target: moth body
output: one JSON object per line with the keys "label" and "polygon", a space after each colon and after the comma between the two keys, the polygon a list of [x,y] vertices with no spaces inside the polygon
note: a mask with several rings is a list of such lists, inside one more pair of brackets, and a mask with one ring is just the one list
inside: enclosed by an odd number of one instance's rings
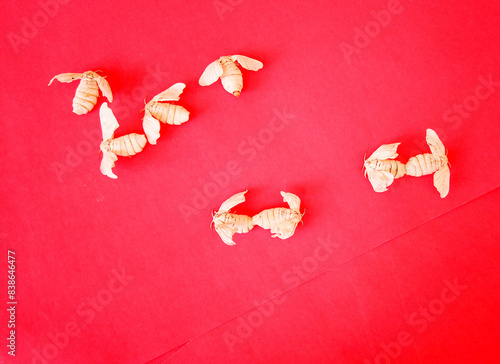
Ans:
{"label": "moth body", "polygon": [[232,94],[237,97],[239,96],[243,87],[243,79],[241,71],[230,57],[221,57],[220,61],[222,68],[223,72],[220,78],[223,86],[226,91]]}
{"label": "moth body", "polygon": [[146,136],[142,134],[132,133],[114,139],[114,132],[119,126],[119,125],[112,111],[108,106],[107,103],[103,103],[99,111],[103,138],[103,142],[101,142],[100,147],[103,154],[100,167],[101,173],[111,178],[118,178],[112,171],[118,156],[132,156],[142,151],[144,148],[147,142]]}
{"label": "moth body", "polygon": [[243,191],[232,196],[224,202],[221,205],[218,211],[213,216],[212,222],[214,225],[216,231],[225,244],[230,245],[236,245],[232,238],[235,233],[246,233],[251,230],[254,226],[252,218],[248,216],[235,214],[229,212],[233,207],[245,201],[245,195],[247,191]]}
{"label": "moth body", "polygon": [[222,226],[228,226],[234,228],[236,233],[246,233],[253,229],[254,225],[251,217],[244,215],[240,215],[232,213],[226,213],[216,214],[213,219],[214,225],[216,229]]}
{"label": "moth body", "polygon": [[272,237],[278,237],[281,239],[287,239],[293,235],[298,224],[302,219],[303,214],[299,212],[300,206],[300,200],[296,195],[289,193],[281,192],[285,202],[289,204],[290,208],[285,208],[281,207],[277,208],[267,209],[252,217],[253,224],[269,230],[273,233]]}
{"label": "moth body", "polygon": [[376,171],[384,171],[389,173],[394,176],[395,179],[397,179],[404,176],[406,169],[405,164],[399,161],[393,160],[376,160],[373,162],[367,164],[366,168],[370,168]]}
{"label": "moth body", "polygon": [[142,151],[145,146],[147,141],[145,135],[134,133],[130,133],[132,134],[125,135],[118,138],[105,141],[101,142],[101,150],[111,152],[119,156],[132,156]]}
{"label": "moth body", "polygon": [[286,208],[271,208],[263,211],[253,217],[253,223],[265,229],[270,230],[272,234],[276,234],[271,237],[278,237],[282,239],[285,239],[293,235],[296,227],[302,218],[302,213]]}
{"label": "moth body", "polygon": [[77,88],[73,102],[73,112],[79,115],[87,114],[90,110],[91,111],[96,104],[99,96],[99,88],[95,80],[89,77],[83,77]]}
{"label": "moth body", "polygon": [[189,120],[189,113],[184,107],[167,103],[152,102],[154,103],[149,104],[147,108],[153,117],[158,120],[166,124],[173,125],[180,125]]}
{"label": "moth body", "polygon": [[427,153],[423,154],[420,154],[409,159],[406,165],[406,174],[410,176],[419,177],[425,175],[431,174],[435,172],[448,163],[446,156],[436,156],[432,154]]}
{"label": "moth body", "polygon": [[113,98],[110,86],[106,79],[95,72],[91,71],[88,71],[83,73],[65,73],[57,75],[50,81],[49,85],[56,79],[61,82],[68,83],[78,79],[81,80],[77,88],[73,102],[73,112],[79,115],[86,114],[93,109],[97,102],[97,98],[99,97],[99,88],[103,95],[107,98],[109,102],[113,102]]}
{"label": "moth body", "polygon": [[381,145],[364,163],[365,173],[365,178],[367,176],[375,192],[381,192],[387,191],[387,187],[391,185],[395,179],[402,177],[406,171],[405,165],[403,163],[393,160],[398,156],[397,149],[400,143]]}

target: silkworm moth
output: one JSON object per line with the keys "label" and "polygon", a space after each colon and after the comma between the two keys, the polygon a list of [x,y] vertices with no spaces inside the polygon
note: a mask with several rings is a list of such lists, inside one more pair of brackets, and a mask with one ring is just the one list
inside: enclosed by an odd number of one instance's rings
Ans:
{"label": "silkworm moth", "polygon": [[145,115],[143,119],[143,128],[149,142],[151,144],[155,145],[157,140],[160,136],[160,121],[166,124],[173,125],[180,125],[189,120],[189,112],[181,106],[164,103],[167,101],[178,101],[180,95],[183,91],[186,85],[182,83],[176,83],[168,89],[155,96],[151,101],[146,104],[145,109]]}
{"label": "silkworm moth", "polygon": [[248,70],[257,71],[263,67],[263,65],[260,61],[241,55],[235,55],[231,56],[224,56],[209,64],[198,81],[201,86],[208,86],[215,82],[220,78],[223,86],[226,91],[237,97],[239,96],[243,87],[243,79],[241,71],[236,64],[237,61],[243,68]]}
{"label": "silkworm moth", "polygon": [[256,215],[252,218],[254,226],[255,224],[265,229],[270,229],[273,234],[272,237],[277,237],[281,239],[287,239],[293,235],[298,224],[302,219],[303,214],[300,213],[300,205],[301,201],[299,197],[291,193],[281,191],[281,195],[283,196],[283,200],[288,204],[290,208],[274,208],[265,210]]}
{"label": "silkworm moth", "polygon": [[64,73],[56,76],[48,83],[49,87],[55,78],[60,82],[69,83],[77,79],[81,79],[80,83],[77,88],[73,102],[73,112],[79,115],[86,114],[93,109],[97,102],[97,98],[99,97],[99,88],[109,102],[113,102],[113,97],[110,86],[105,78],[92,71],[88,71],[83,73]]}
{"label": "silkworm moth", "polygon": [[409,159],[406,165],[406,174],[412,176],[418,177],[434,173],[433,180],[434,185],[440,194],[441,199],[442,198],[446,197],[449,192],[450,172],[448,165],[448,160],[445,148],[438,136],[436,132],[431,129],[427,129],[426,134],[426,140],[432,154],[420,154]]}
{"label": "silkworm moth", "polygon": [[249,191],[246,191],[235,194],[224,202],[222,204],[217,212],[213,216],[212,222],[214,225],[216,231],[225,244],[230,245],[235,245],[235,243],[232,239],[233,233],[248,233],[254,226],[253,221],[251,217],[244,215],[239,215],[229,212],[233,207],[244,202],[245,200],[245,194]]}
{"label": "silkworm moth", "polygon": [[103,137],[103,142],[99,145],[103,155],[100,168],[101,173],[111,178],[117,179],[117,177],[112,171],[118,156],[131,156],[141,152],[144,148],[147,141],[145,135],[133,133],[114,139],[114,132],[119,126],[119,125],[112,111],[105,102],[101,105],[100,112],[100,118]]}
{"label": "silkworm moth", "polygon": [[400,143],[394,143],[380,146],[369,158],[364,161],[365,175],[369,180],[373,188],[377,192],[382,192],[387,191],[387,187],[391,185],[395,179],[399,178],[405,175],[406,168],[403,163],[393,160],[398,156],[397,149]]}

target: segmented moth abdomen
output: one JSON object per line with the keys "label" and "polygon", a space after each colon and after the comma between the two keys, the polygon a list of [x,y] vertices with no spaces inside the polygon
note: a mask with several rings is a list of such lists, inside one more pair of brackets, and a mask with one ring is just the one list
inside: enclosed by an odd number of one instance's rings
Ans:
{"label": "segmented moth abdomen", "polygon": [[406,166],[402,162],[394,160],[378,160],[376,166],[375,165],[375,170],[384,171],[388,172],[393,175],[395,179],[399,178],[404,176],[406,172]]}
{"label": "segmented moth abdomen", "polygon": [[223,69],[223,73],[220,78],[223,86],[225,90],[231,93],[235,96],[239,96],[243,87],[243,79],[241,71],[235,63],[228,57],[223,57],[221,60],[221,64]]}
{"label": "segmented moth abdomen", "polygon": [[237,233],[246,233],[253,229],[254,225],[253,221],[251,217],[245,215],[241,215],[230,213],[223,213],[215,223],[217,228],[217,222],[219,221],[224,224],[229,225],[234,228],[237,229]]}
{"label": "segmented moth abdomen", "polygon": [[73,100],[73,112],[79,115],[87,114],[90,110],[91,111],[97,102],[97,98],[99,97],[99,88],[97,83],[94,79],[88,78],[82,78],[77,88],[75,96]]}
{"label": "segmented moth abdomen", "polygon": [[147,140],[144,134],[140,134],[132,133],[109,141],[109,150],[115,154],[119,156],[131,156],[141,152],[146,144]]}
{"label": "segmented moth abdomen", "polygon": [[177,105],[173,105],[168,103],[162,103],[154,102],[149,108],[151,115],[158,120],[164,123],[172,125],[180,125],[185,122],[189,120],[189,113],[186,109],[181,106]]}
{"label": "segmented moth abdomen", "polygon": [[420,154],[409,159],[406,165],[406,174],[412,176],[419,177],[423,175],[431,174],[435,172],[440,169],[444,162],[446,165],[446,161],[442,158],[434,156],[436,155],[425,153],[427,154]]}
{"label": "segmented moth abdomen", "polygon": [[253,217],[253,223],[265,229],[270,229],[277,224],[294,219],[298,219],[297,223],[301,218],[300,214],[288,208],[271,208],[263,211]]}

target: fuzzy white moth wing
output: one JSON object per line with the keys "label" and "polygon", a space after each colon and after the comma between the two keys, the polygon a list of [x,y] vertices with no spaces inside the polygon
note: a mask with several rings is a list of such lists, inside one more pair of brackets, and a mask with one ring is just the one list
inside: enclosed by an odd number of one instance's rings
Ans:
{"label": "fuzzy white moth wing", "polygon": [[397,157],[398,156],[397,151],[397,149],[400,144],[401,143],[394,143],[392,144],[382,145],[376,150],[374,152],[367,160],[369,160],[367,161],[379,159],[377,160],[393,159]]}
{"label": "fuzzy white moth wing", "polygon": [[114,179],[118,178],[117,177],[112,171],[112,169],[115,165],[114,161],[115,162],[118,158],[114,153],[107,151],[103,151],[103,156],[100,167],[100,170],[102,174]]}
{"label": "fuzzy white moth wing", "polygon": [[154,118],[148,110],[145,110],[145,115],[143,119],[143,129],[145,133],[150,144],[155,145],[156,145],[157,140],[160,136],[160,122],[155,118]]}
{"label": "fuzzy white moth wing", "polygon": [[117,120],[112,111],[108,106],[106,102],[101,105],[99,113],[100,117],[103,139],[105,141],[111,139],[113,139],[114,135],[114,131],[119,127]]}
{"label": "fuzzy white moth wing", "polygon": [[80,79],[84,76],[83,75],[82,73],[65,73],[57,75],[51,79],[48,85],[49,86],[50,86],[52,82],[56,79],[61,82],[65,83],[69,83],[75,80]]}
{"label": "fuzzy white moth wing", "polygon": [[450,170],[448,166],[448,164],[446,164],[437,171],[434,174],[433,179],[434,185],[440,194],[440,197],[443,198],[447,196],[449,192],[450,182]]}
{"label": "fuzzy white moth wing", "polygon": [[284,202],[285,202],[289,205],[290,209],[296,211],[300,213],[300,205],[301,201],[299,197],[291,193],[289,193],[281,191],[281,194],[283,198]]}
{"label": "fuzzy white moth wing", "polygon": [[244,202],[245,201],[245,197],[244,195],[249,191],[247,190],[236,194],[232,196],[224,202],[222,204],[219,209],[218,213],[224,212],[228,212],[229,210],[235,206]]}
{"label": "fuzzy white moth wing", "polygon": [[230,57],[235,63],[237,61],[242,67],[248,70],[257,71],[263,68],[263,63],[259,61],[245,56],[239,55],[234,55]]}
{"label": "fuzzy white moth wing", "polygon": [[273,229],[275,233],[272,237],[277,237],[281,239],[286,239],[290,237],[294,234],[297,224],[297,222],[291,221],[284,221],[280,223],[275,225]]}
{"label": "fuzzy white moth wing", "polygon": [[181,94],[186,86],[184,83],[177,83],[172,86],[166,90],[155,96],[151,101],[178,101]]}
{"label": "fuzzy white moth wing", "polygon": [[210,85],[219,79],[219,78],[223,73],[223,69],[220,60],[216,60],[208,65],[199,80],[199,84],[202,86],[206,86]]}
{"label": "fuzzy white moth wing", "polygon": [[394,176],[388,172],[384,171],[379,171],[375,170],[367,169],[368,178],[375,192],[383,192],[387,191],[387,187],[391,185],[394,180]]}
{"label": "fuzzy white moth wing", "polygon": [[236,231],[236,229],[230,227],[229,225],[225,224],[221,224],[218,226],[214,228],[224,243],[228,245],[235,245],[235,243],[232,239],[232,237]]}
{"label": "fuzzy white moth wing", "polygon": [[427,129],[426,134],[426,140],[433,155],[438,156],[445,156],[446,154],[445,148],[443,144],[435,131],[431,129]]}
{"label": "fuzzy white moth wing", "polygon": [[109,102],[113,102],[113,97],[111,89],[109,84],[105,77],[99,76],[95,78],[99,88],[104,96],[108,99]]}

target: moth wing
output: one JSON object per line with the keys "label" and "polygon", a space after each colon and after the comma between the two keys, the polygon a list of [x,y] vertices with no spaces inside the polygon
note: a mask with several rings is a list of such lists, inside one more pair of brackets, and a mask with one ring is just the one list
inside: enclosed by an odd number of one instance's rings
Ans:
{"label": "moth wing", "polygon": [[232,239],[232,237],[236,231],[234,228],[232,228],[225,224],[222,224],[215,228],[215,229],[218,234],[224,243],[228,245],[235,245],[235,243]]}
{"label": "moth wing", "polygon": [[219,79],[219,78],[223,73],[223,69],[220,60],[216,60],[208,65],[199,80],[199,84],[202,86],[206,86],[210,85]]}
{"label": "moth wing", "polygon": [[177,83],[172,86],[166,90],[155,96],[151,101],[178,101],[181,94],[186,86],[184,83]]}
{"label": "moth wing", "polygon": [[263,68],[263,63],[259,61],[245,56],[239,55],[234,55],[230,57],[235,63],[237,61],[242,67],[248,70],[257,71]]}
{"label": "moth wing", "polygon": [[443,198],[447,196],[449,192],[450,178],[450,171],[448,165],[446,164],[437,171],[434,174],[433,179],[434,185],[440,194],[440,197]]}
{"label": "moth wing", "polygon": [[224,202],[222,204],[218,212],[227,212],[232,208],[237,205],[242,203],[246,200],[244,195],[249,191],[247,190],[236,194],[232,196]]}
{"label": "moth wing", "polygon": [[100,167],[100,170],[102,174],[114,179],[118,178],[117,177],[112,171],[112,169],[115,165],[114,161],[115,162],[118,158],[114,153],[106,151],[103,151],[103,156]]}
{"label": "moth wing", "polygon": [[109,84],[105,77],[99,76],[95,78],[95,79],[103,95],[107,98],[109,102],[113,102],[113,97],[111,89]]}
{"label": "moth wing", "polygon": [[397,157],[398,156],[397,151],[397,149],[400,144],[401,143],[395,143],[391,144],[388,144],[380,146],[367,160],[378,160],[393,159]]}
{"label": "moth wing", "polygon": [[442,156],[446,155],[445,147],[434,130],[430,129],[427,129],[426,134],[426,140],[433,155],[438,156]]}
{"label": "moth wing", "polygon": [[387,191],[387,187],[392,184],[394,180],[394,176],[388,172],[384,171],[376,171],[367,169],[368,178],[375,192],[383,192]]}
{"label": "moth wing", "polygon": [[75,80],[80,79],[84,76],[83,75],[82,73],[65,73],[57,75],[51,79],[48,85],[49,86],[50,86],[52,82],[56,79],[61,82],[65,83],[69,83]]}
{"label": "moth wing", "polygon": [[119,127],[117,120],[112,111],[108,106],[105,101],[101,106],[99,112],[103,137],[104,141],[111,139],[113,139],[114,135],[114,131]]}
{"label": "moth wing", "polygon": [[160,136],[160,122],[152,116],[150,112],[146,109],[145,114],[145,115],[143,119],[143,129],[145,133],[150,144],[155,145],[157,140]]}
{"label": "moth wing", "polygon": [[290,237],[294,234],[297,224],[297,222],[291,221],[284,221],[274,226],[276,227],[275,228],[276,234],[272,235],[272,237],[278,237],[281,239],[286,239]]}
{"label": "moth wing", "polygon": [[300,212],[300,205],[301,201],[299,197],[291,193],[289,193],[281,191],[281,195],[283,196],[284,203],[285,202],[289,205],[290,209],[294,210],[295,211]]}

